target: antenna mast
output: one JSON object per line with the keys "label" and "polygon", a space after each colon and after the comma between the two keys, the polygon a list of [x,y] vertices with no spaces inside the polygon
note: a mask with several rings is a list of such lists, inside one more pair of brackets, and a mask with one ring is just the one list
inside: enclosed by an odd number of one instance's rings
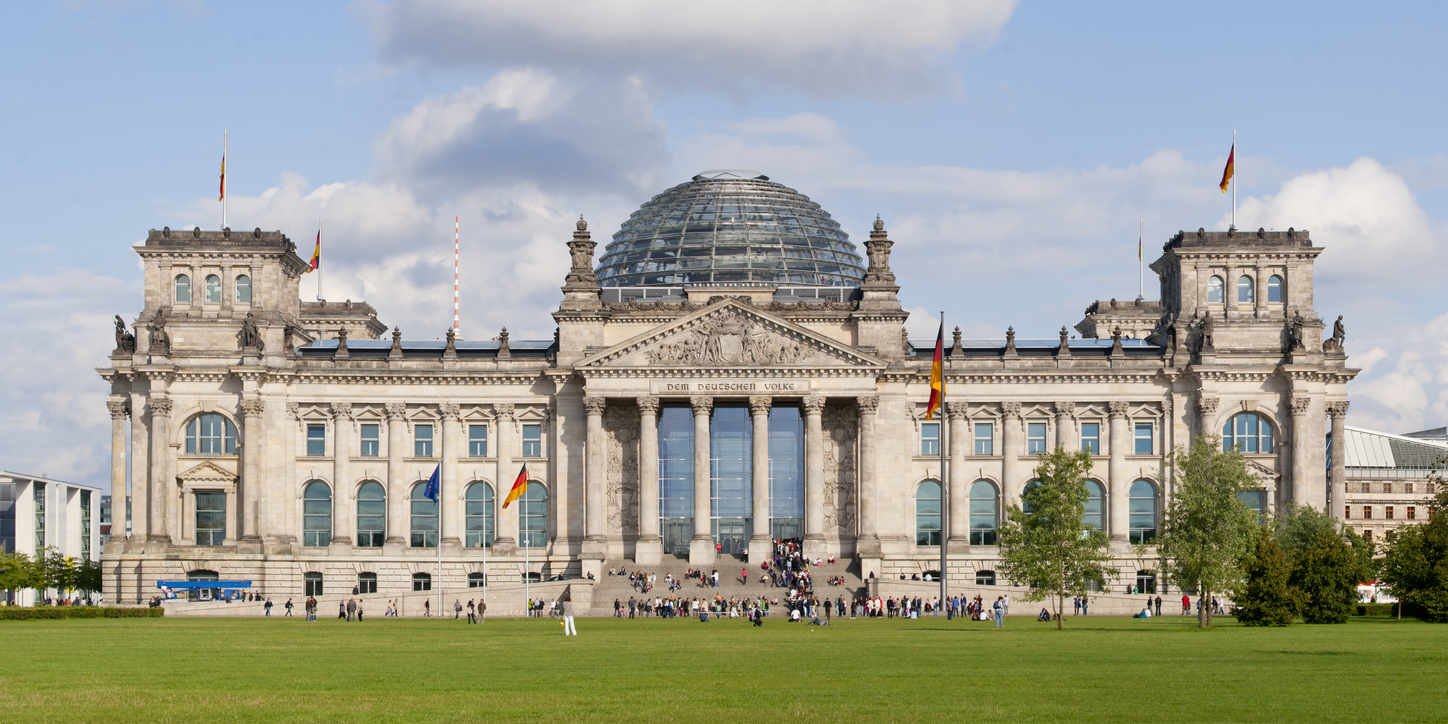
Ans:
{"label": "antenna mast", "polygon": [[460,222],[459,217],[455,216],[455,238],[454,261],[454,289],[453,310],[454,314],[453,329],[455,337],[461,338],[460,323]]}

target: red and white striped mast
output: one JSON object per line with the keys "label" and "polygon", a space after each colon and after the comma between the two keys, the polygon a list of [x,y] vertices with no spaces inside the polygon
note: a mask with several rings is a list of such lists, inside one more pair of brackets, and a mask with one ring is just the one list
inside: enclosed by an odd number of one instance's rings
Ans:
{"label": "red and white striped mast", "polygon": [[453,329],[455,337],[461,338],[460,325],[460,222],[459,217],[455,216],[455,238],[454,261],[454,297],[453,302],[454,310]]}

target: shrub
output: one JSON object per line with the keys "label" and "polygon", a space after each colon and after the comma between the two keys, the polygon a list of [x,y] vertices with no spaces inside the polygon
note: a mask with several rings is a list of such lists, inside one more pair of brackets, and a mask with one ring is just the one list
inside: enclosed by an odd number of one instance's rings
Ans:
{"label": "shrub", "polygon": [[165,612],[164,608],[98,607],[78,606],[72,607],[29,607],[12,606],[0,608],[0,621],[72,619],[81,618],[157,618],[164,617]]}
{"label": "shrub", "polygon": [[1397,604],[1389,603],[1358,603],[1355,608],[1355,615],[1360,616],[1383,617],[1392,617],[1396,616],[1396,608]]}

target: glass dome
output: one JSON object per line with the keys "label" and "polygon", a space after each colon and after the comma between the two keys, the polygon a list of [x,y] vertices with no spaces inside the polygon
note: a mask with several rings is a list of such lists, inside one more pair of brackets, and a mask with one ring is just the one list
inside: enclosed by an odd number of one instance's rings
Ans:
{"label": "glass dome", "polygon": [[597,270],[602,287],[678,286],[691,284],[732,283],[808,286],[858,287],[864,275],[864,263],[847,236],[825,210],[806,196],[763,175],[739,171],[709,171],[655,196],[630,216],[603,251]]}

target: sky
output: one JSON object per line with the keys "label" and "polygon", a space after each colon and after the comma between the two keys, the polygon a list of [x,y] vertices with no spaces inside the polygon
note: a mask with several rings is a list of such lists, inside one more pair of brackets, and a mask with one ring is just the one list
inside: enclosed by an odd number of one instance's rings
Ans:
{"label": "sky", "polygon": [[[216,188],[224,132],[229,132],[229,226],[282,230],[303,248],[324,222],[324,298],[368,300],[409,338],[440,338],[450,321],[453,216],[463,225],[463,338],[491,338],[506,324],[514,338],[550,338],[574,220],[582,214],[601,243],[646,199],[704,169],[751,168],[811,196],[860,243],[877,213],[887,222],[912,336],[930,337],[939,311],[970,338],[999,337],[1012,325],[1023,338],[1048,338],[1079,321],[1091,300],[1137,296],[1137,219],[1144,225],[1148,260],[1177,229],[1226,228],[1232,201],[1215,186],[1236,128],[1239,228],[1307,228],[1319,246],[1316,307],[1327,321],[1344,314],[1350,365],[1363,371],[1350,386],[1349,424],[1398,433],[1448,424],[1448,153],[1443,132],[1446,7],[1439,3],[1239,2],[1194,3],[945,2],[586,0],[249,3],[78,1],[0,5],[0,25],[11,31],[0,51],[0,249],[0,468],[107,486],[109,448],[108,388],[96,373],[113,345],[112,314],[132,319],[141,310],[140,264],[132,249],[151,228],[220,227]],[[303,298],[319,292],[308,276]]]}

